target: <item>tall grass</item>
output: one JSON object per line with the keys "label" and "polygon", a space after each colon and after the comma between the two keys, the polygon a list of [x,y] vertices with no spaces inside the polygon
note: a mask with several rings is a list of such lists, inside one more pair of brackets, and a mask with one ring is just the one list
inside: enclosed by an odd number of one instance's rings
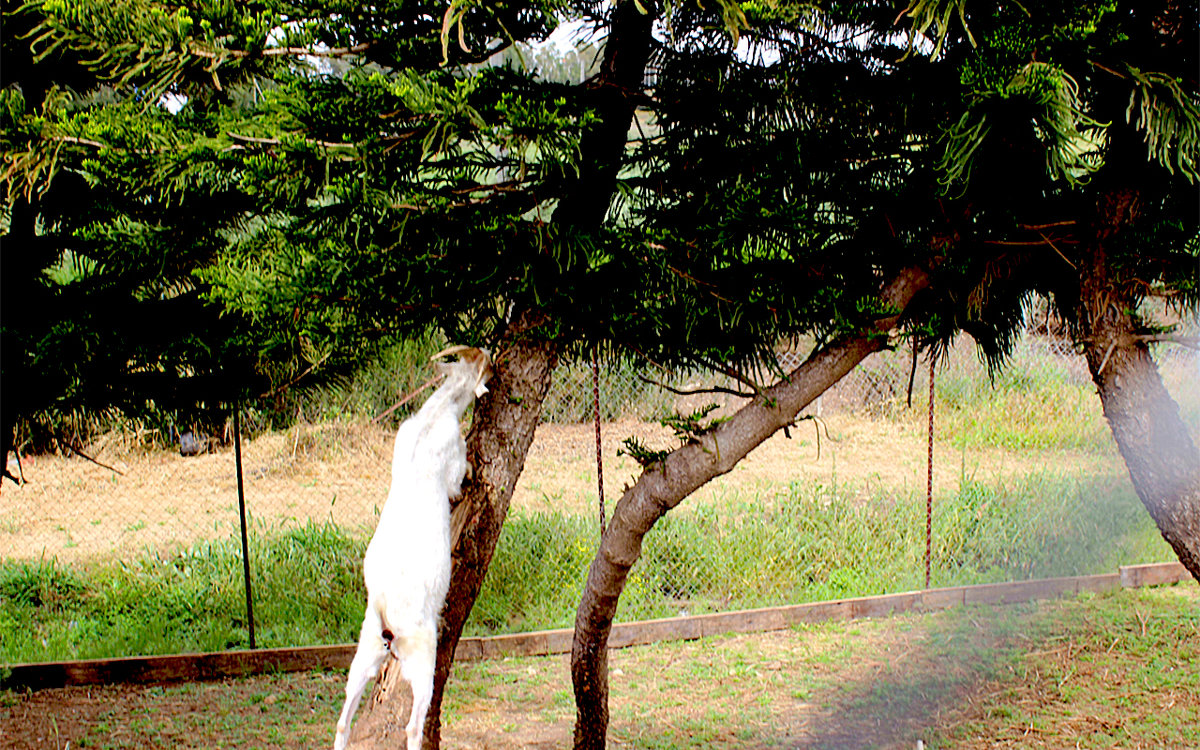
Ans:
{"label": "tall grass", "polygon": [[[147,550],[131,560],[116,560],[90,565],[66,565],[53,560],[1,563],[0,573],[0,663],[224,650],[249,646],[240,540],[230,537],[171,552]],[[257,645],[265,647],[344,642],[355,639],[365,597],[362,591],[361,562],[365,537],[330,524],[311,523],[306,526],[254,535],[251,547],[252,573]]]}
{"label": "tall grass", "polygon": [[[797,486],[773,501],[719,503],[668,514],[650,533],[623,595],[617,618],[627,620],[874,594],[923,586],[924,504],[919,494],[877,495],[864,504],[841,486]],[[147,551],[133,560],[86,566],[44,561],[0,564],[0,663],[244,648],[248,640],[240,550],[237,539],[224,539],[169,553]],[[936,498],[933,522],[933,585],[938,586],[1114,571],[1117,565],[1171,559],[1171,553],[1121,476],[1081,479],[1042,474],[987,484],[965,479],[957,491]],[[289,530],[258,527],[251,547],[257,642],[263,647],[353,642],[365,602],[360,564],[367,532],[311,522]],[[487,634],[570,626],[599,536],[593,519],[558,513],[514,513],[507,522],[466,633]]]}
{"label": "tall grass", "polygon": [[[1017,450],[1077,450],[1115,454],[1115,445],[1103,414],[1102,405],[1082,359],[1051,354],[1034,340],[1024,339],[1002,369],[989,376],[982,364],[969,357],[966,349],[955,350],[945,365],[939,368],[936,383],[937,432],[957,447],[984,447]],[[1179,407],[1181,416],[1194,435],[1200,435],[1200,359],[1194,353],[1179,349],[1159,348],[1154,351],[1163,381]]]}
{"label": "tall grass", "polygon": [[982,392],[962,396],[946,387],[936,409],[936,431],[955,447],[976,448],[1003,448],[1011,450],[1080,450],[1107,453],[1115,449],[1094,390],[1083,386],[1060,383],[1056,388],[1034,390],[998,389],[990,394]]}
{"label": "tall grass", "polygon": [[[936,431],[940,439],[960,448],[1002,448],[1012,450],[1079,450],[1093,452],[1111,452],[1113,445],[1098,396],[1081,359],[1054,354],[1038,341],[1024,338],[1001,369],[990,373],[968,344],[956,347],[937,368],[935,394]],[[915,409],[903,409],[901,400],[891,401],[881,415],[891,419],[924,419],[926,412],[924,400],[914,393]],[[893,355],[886,363],[893,378],[899,377],[897,356]]]}
{"label": "tall grass", "polygon": [[[924,582],[925,512],[923,495],[877,495],[862,504],[847,487],[795,485],[782,501],[721,503],[675,512],[663,518],[649,534],[622,597],[617,619],[636,619],[875,594],[921,588]],[[932,585],[942,586],[1114,571],[1118,565],[1171,559],[1171,553],[1121,475],[1083,480],[1046,473],[988,484],[966,479],[955,493],[936,498],[933,520]],[[590,519],[553,513],[516,514],[508,520],[468,629],[478,634],[570,625],[597,541],[597,529]]]}

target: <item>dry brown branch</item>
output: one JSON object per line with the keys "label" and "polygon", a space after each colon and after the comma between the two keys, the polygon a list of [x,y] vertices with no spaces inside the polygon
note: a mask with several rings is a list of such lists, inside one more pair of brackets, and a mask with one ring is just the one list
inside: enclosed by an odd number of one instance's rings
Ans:
{"label": "dry brown branch", "polygon": [[315,57],[341,57],[360,53],[372,47],[374,42],[367,42],[343,48],[316,49],[305,47],[268,48],[257,52],[250,52],[243,50],[208,50],[196,47],[189,47],[188,52],[198,57],[216,60],[228,58],[243,59],[257,57],[273,57],[293,55]]}
{"label": "dry brown branch", "polygon": [[[1039,246],[1051,244],[1051,239],[1044,237],[1040,240],[985,240],[983,244],[1002,246]],[[1056,238],[1057,242],[1064,244],[1079,244],[1077,240],[1066,238]]]}
{"label": "dry brown branch", "polygon": [[1077,220],[1061,220],[1063,221],[1052,222],[1041,224],[1019,224],[1018,227],[1023,230],[1034,231],[1039,231],[1052,228],[1066,226],[1073,226],[1077,225]]}
{"label": "dry brown branch", "polygon": [[[279,145],[283,142],[277,138],[269,138],[249,136],[227,131],[226,134],[233,139],[251,143],[270,145]],[[302,141],[307,144],[320,146],[326,148],[354,148],[358,144],[346,142],[332,142],[306,138]]]}
{"label": "dry brown branch", "polygon": [[63,441],[63,445],[80,457],[85,459],[101,467],[112,471],[121,476],[126,475],[122,471],[104,463],[86,454],[75,445],[67,441]]}
{"label": "dry brown branch", "polygon": [[414,398],[422,391],[444,376],[445,375],[435,375],[406,395],[389,408],[371,420],[372,424],[378,423],[399,408]]}
{"label": "dry brown branch", "polygon": [[665,383],[648,378],[638,373],[637,377],[644,382],[661,388],[677,395],[686,396],[704,394],[714,394],[719,393],[744,398],[753,398],[756,394],[753,392],[746,392],[720,386],[715,386],[708,388],[699,388],[686,390],[676,388]]}

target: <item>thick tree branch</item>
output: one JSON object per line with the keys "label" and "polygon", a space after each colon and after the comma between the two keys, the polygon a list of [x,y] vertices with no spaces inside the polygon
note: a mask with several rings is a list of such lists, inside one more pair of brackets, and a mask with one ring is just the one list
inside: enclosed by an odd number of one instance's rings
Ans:
{"label": "thick tree branch", "polygon": [[592,564],[577,615],[572,656],[572,672],[577,709],[574,743],[576,750],[602,750],[605,746],[608,719],[607,642],[619,599],[630,569],[640,555],[642,540],[659,518],[706,482],[729,471],[754,448],[777,431],[793,423],[798,413],[870,354],[884,347],[888,333],[913,297],[930,282],[927,271],[908,267],[889,282],[881,299],[898,314],[875,322],[857,333],[833,341],[710,432],[677,449],[645,471],[620,499]]}
{"label": "thick tree branch", "polygon": [[637,2],[626,0],[616,3],[600,71],[588,84],[592,108],[598,115],[593,125],[584,132],[580,144],[581,159],[577,178],[570,183],[553,216],[554,221],[584,228],[599,226],[604,219],[616,188],[616,177],[621,164],[638,99],[642,96],[644,75],[651,49],[654,17],[640,10]]}

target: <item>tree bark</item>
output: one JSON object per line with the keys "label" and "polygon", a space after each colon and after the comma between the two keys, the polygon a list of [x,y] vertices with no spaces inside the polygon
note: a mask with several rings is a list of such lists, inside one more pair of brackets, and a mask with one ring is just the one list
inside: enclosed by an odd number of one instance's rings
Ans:
{"label": "tree bark", "polygon": [[[425,726],[423,748],[433,750],[440,746],[440,707],[455,648],[485,575],[508,510],[509,501],[536,428],[560,344],[526,339],[523,334],[544,321],[529,312],[517,321],[501,346],[508,356],[499,356],[491,394],[478,403],[468,443],[469,459],[475,471],[474,482],[464,489],[463,498],[452,514],[453,566],[450,588],[440,624],[434,694]],[[602,226],[611,201],[651,48],[653,17],[629,0],[621,0],[613,10],[601,70],[588,84],[596,119],[581,137],[578,177],[565,186],[552,221],[587,231]],[[392,731],[401,736],[410,711],[411,693],[396,669],[385,669],[351,736],[351,749],[394,745],[387,739]]]}
{"label": "tree bark", "polygon": [[[731,470],[744,456],[778,430],[792,423],[801,410],[870,355],[886,346],[888,332],[898,320],[898,315],[874,322],[856,334],[841,338],[822,349],[713,430],[670,453],[664,460],[648,467],[619,500],[593,560],[576,618],[572,657],[572,673],[577,705],[574,746],[578,750],[601,750],[605,746],[608,718],[607,643],[619,598],[631,567],[640,555],[642,540],[659,518],[706,482]],[[929,284],[926,271],[909,267],[892,280],[881,295],[885,303],[901,312],[917,292]]]}
{"label": "tree bark", "polygon": [[[438,659],[431,706],[425,724],[424,749],[436,750],[442,741],[442,699],[457,644],[490,564],[516,482],[533,438],[559,349],[559,343],[531,340],[525,334],[543,322],[539,313],[528,312],[517,319],[503,341],[489,395],[476,404],[474,421],[467,440],[468,457],[475,471],[473,483],[463,488],[463,497],[449,518],[454,561],[438,634]],[[639,10],[636,3],[625,0],[614,8],[600,72],[588,85],[597,117],[580,141],[580,173],[564,189],[552,221],[586,230],[601,227],[610,205],[650,51],[653,17]],[[413,697],[397,668],[385,668],[350,737],[350,748],[373,748],[397,744],[391,733],[402,736]]]}
{"label": "tree bark", "polygon": [[1137,299],[1134,289],[1119,278],[1105,252],[1105,241],[1133,219],[1138,209],[1138,192],[1131,190],[1115,190],[1101,194],[1091,226],[1091,235],[1080,271],[1081,338],[1088,366],[1102,403],[1105,417],[1129,472],[1135,491],[1185,568],[1200,581],[1200,455],[1174,401],[1163,384],[1133,310]]}
{"label": "tree bark", "polygon": [[620,0],[612,11],[609,33],[604,43],[604,56],[597,75],[585,84],[589,104],[597,117],[581,136],[578,177],[567,186],[553,215],[554,223],[573,225],[586,230],[602,226],[616,188],[616,180],[625,152],[638,98],[642,94],[646,66],[650,56],[654,16],[640,9],[636,1]]}
{"label": "tree bark", "polygon": [[[488,382],[489,392],[477,402],[467,442],[468,459],[473,471],[451,513],[452,557],[451,582],[439,625],[434,694],[426,722],[423,748],[434,750],[440,746],[440,708],[454,653],[465,623],[477,597],[499,537],[515,486],[536,429],[558,354],[556,344],[540,337],[536,329],[545,321],[541,314],[528,311],[516,315],[497,348],[493,378]],[[404,728],[411,710],[411,691],[390,659],[352,731],[350,748],[393,747],[404,743]]]}

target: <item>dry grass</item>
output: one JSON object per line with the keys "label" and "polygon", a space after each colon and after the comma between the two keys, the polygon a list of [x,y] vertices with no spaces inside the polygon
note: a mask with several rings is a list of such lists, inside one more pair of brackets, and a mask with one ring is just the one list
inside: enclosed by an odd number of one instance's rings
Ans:
{"label": "dry grass", "polygon": [[[239,526],[236,466],[231,448],[216,453],[186,458],[168,452],[98,451],[94,458],[112,467],[107,469],[82,459],[47,456],[27,458],[24,466],[28,485],[6,488],[0,502],[0,531],[9,557],[55,557],[64,561],[106,555],[147,546],[181,545],[230,534]],[[242,451],[246,504],[252,519],[268,524],[331,518],[344,525],[373,524],[375,509],[386,498],[391,437],[382,431],[358,426],[329,425],[269,434],[246,442]]]}
{"label": "dry grass", "polygon": [[[96,446],[94,457],[117,471],[81,459],[46,456],[26,458],[24,467],[29,483],[21,488],[7,484],[0,499],[0,539],[8,558],[57,557],[62,562],[121,553],[147,546],[183,545],[233,533],[239,524],[236,476],[232,450],[188,458],[165,452],[146,452],[116,441]],[[341,525],[371,527],[388,489],[392,432],[364,424],[307,425],[245,441],[243,452],[245,496],[252,521],[270,526],[331,518]],[[731,472],[700,489],[684,506],[772,497],[785,493],[791,483],[839,485],[866,499],[881,491],[901,493],[925,487],[926,435],[918,419],[895,421],[843,414],[825,418],[818,449],[815,423],[801,423],[788,439],[781,432],[763,444]],[[593,426],[547,424],[540,426],[512,502],[515,509],[550,510],[593,515],[597,504]],[[1001,480],[1049,469],[1066,475],[1093,476],[1122,473],[1118,458],[1110,454],[1065,451],[1036,453],[995,448],[961,450],[940,442],[936,447],[935,492],[952,491],[965,474],[981,481]],[[611,507],[623,487],[635,479],[639,470],[632,458],[616,455],[622,440],[635,435],[656,449],[674,447],[670,432],[657,424],[625,421],[603,425],[605,491]]]}

